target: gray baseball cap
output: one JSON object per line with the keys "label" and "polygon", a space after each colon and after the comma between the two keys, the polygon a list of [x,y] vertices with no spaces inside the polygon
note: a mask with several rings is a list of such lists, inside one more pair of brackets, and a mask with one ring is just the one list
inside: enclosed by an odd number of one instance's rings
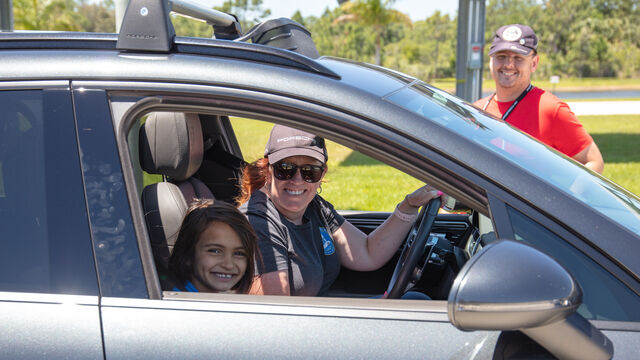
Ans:
{"label": "gray baseball cap", "polygon": [[525,55],[529,55],[532,51],[537,50],[538,39],[532,28],[526,25],[516,24],[511,24],[500,27],[495,33],[489,52],[489,56],[491,56],[497,52],[506,50],[511,51]]}
{"label": "gray baseball cap", "polygon": [[328,159],[327,150],[325,144],[324,138],[299,130],[277,124],[272,128],[269,139],[265,148],[264,156],[268,158],[269,163],[273,164],[285,158],[292,156],[308,156],[325,163]]}

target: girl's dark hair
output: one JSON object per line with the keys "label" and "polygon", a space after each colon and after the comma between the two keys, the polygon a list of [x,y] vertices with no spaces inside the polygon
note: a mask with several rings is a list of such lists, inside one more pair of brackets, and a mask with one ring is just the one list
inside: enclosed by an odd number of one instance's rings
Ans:
{"label": "girl's dark hair", "polygon": [[217,221],[229,225],[237,234],[240,238],[247,257],[247,268],[242,278],[232,289],[239,293],[247,294],[253,280],[255,271],[255,257],[257,253],[257,237],[252,227],[245,216],[234,206],[225,202],[206,199],[199,199],[194,201],[188,209],[179,231],[173,251],[169,260],[168,269],[184,283],[191,280],[193,275],[193,265],[195,258],[195,247],[200,236],[206,229],[210,223]]}
{"label": "girl's dark hair", "polygon": [[242,172],[242,176],[240,182],[240,193],[236,200],[237,204],[241,205],[248,201],[254,191],[262,188],[265,184],[268,172],[269,163],[268,158],[265,157],[257,160],[245,166]]}

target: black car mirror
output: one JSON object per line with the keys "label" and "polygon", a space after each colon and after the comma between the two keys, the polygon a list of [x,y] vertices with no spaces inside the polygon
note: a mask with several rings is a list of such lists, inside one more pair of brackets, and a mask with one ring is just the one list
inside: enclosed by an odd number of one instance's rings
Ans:
{"label": "black car mirror", "polygon": [[600,359],[609,359],[613,354],[613,345],[607,337],[576,312],[582,301],[582,291],[579,285],[562,266],[549,256],[521,242],[502,240],[489,244],[467,262],[461,270],[455,280],[448,297],[448,316],[453,325],[462,330],[520,330],[559,358]]}

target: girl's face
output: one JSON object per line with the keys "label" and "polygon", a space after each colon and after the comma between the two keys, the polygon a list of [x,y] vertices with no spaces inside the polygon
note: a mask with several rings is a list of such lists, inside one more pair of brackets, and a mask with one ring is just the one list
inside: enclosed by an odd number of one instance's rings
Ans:
{"label": "girl's face", "polygon": [[237,233],[226,223],[214,221],[209,224],[205,230],[200,235],[197,241],[195,248],[192,283],[200,292],[225,292],[231,290],[242,278],[245,273],[248,263],[247,254]]}

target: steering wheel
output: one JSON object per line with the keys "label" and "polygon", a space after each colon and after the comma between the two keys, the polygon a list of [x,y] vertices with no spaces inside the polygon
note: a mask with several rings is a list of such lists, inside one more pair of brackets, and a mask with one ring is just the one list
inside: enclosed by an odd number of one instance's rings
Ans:
{"label": "steering wheel", "polygon": [[425,206],[421,210],[416,221],[409,232],[399,259],[396,265],[387,290],[387,298],[392,299],[400,298],[409,284],[415,284],[419,278],[415,278],[414,271],[421,257],[423,256],[426,249],[426,244],[437,214],[441,204],[441,200],[439,197],[433,199]]}

